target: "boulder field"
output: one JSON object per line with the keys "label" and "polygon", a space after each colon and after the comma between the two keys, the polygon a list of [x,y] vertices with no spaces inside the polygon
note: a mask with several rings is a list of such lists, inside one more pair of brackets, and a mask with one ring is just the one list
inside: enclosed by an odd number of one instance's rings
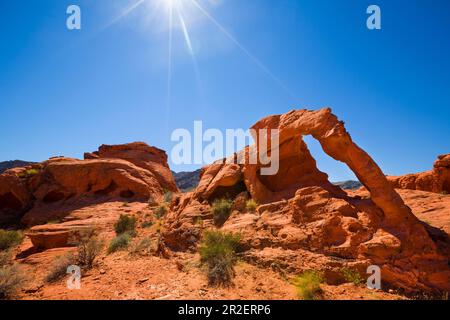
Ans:
{"label": "boulder field", "polygon": [[[368,266],[375,265],[381,268],[383,289],[392,288],[411,295],[420,292],[441,294],[450,291],[450,249],[449,230],[450,200],[444,193],[448,183],[449,158],[445,155],[439,158],[427,181],[435,181],[424,184],[417,177],[412,184],[401,178],[386,177],[374,160],[352,140],[343,123],[328,108],[315,111],[299,110],[262,119],[252,127],[256,133],[261,129],[277,129],[279,137],[279,171],[276,175],[265,176],[261,174],[262,164],[236,164],[231,160],[246,158],[255,147],[248,147],[229,158],[202,168],[198,187],[190,193],[180,193],[168,165],[166,152],[142,143],[136,143],[114,146],[101,146],[97,151],[85,154],[84,160],[56,158],[21,168],[10,169],[0,175],[0,224],[18,223],[29,228],[27,235],[32,247],[28,249],[30,256],[22,252],[22,257],[33,262],[33,256],[70,246],[69,239],[86,228],[95,228],[111,237],[114,221],[124,212],[143,220],[149,209],[164,201],[164,194],[169,191],[173,193],[168,213],[159,222],[157,238],[176,256],[195,253],[206,229],[216,229],[241,234],[242,247],[241,258],[248,263],[276,274],[297,274],[311,269],[323,271],[328,285],[339,285],[345,282],[342,270],[348,268],[355,270],[365,279]],[[318,169],[316,163],[303,139],[304,135],[310,135],[319,141],[325,153],[348,166],[364,186],[361,190],[346,192],[329,182],[327,174]],[[221,226],[214,225],[213,201],[226,197],[233,201],[231,214]],[[257,204],[256,210],[247,209],[246,202],[252,198]],[[145,261],[138,260],[136,265],[145,265]],[[271,146],[263,152],[271,153]],[[406,189],[424,190],[414,192]]]}

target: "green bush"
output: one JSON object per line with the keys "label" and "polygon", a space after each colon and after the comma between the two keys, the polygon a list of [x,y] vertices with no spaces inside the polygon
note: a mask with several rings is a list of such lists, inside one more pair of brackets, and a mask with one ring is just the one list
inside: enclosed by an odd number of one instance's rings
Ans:
{"label": "green bush", "polygon": [[23,238],[23,236],[22,232],[18,231],[11,231],[1,230],[0,228],[0,251],[6,250],[13,247],[18,245],[22,242]]}
{"label": "green bush", "polygon": [[157,219],[159,219],[163,217],[167,214],[168,210],[167,206],[165,204],[161,204],[154,210],[154,214]]}
{"label": "green bush", "polygon": [[255,200],[251,199],[246,202],[246,208],[248,212],[256,212],[256,208],[257,209],[259,205],[258,204]]}
{"label": "green bush", "polygon": [[131,238],[130,234],[126,233],[119,235],[113,239],[112,240],[109,245],[108,250],[108,254],[114,253],[115,252],[119,250],[123,250],[123,249],[127,248],[131,240]]}
{"label": "green bush", "polygon": [[221,285],[226,286],[231,284],[235,275],[234,266],[236,263],[236,252],[238,249],[240,242],[240,235],[227,234],[217,231],[208,231],[204,233],[204,238],[201,244],[199,251],[201,259],[201,264],[206,267],[207,276],[210,285]]}
{"label": "green bush", "polygon": [[303,300],[317,300],[321,298],[322,288],[321,290],[320,284],[323,283],[323,275],[319,272],[311,270],[305,272],[301,275],[296,277],[293,282],[297,289],[297,293],[299,297]]}
{"label": "green bush", "polygon": [[0,300],[5,299],[9,299],[13,297],[19,289],[23,286],[26,281],[25,277],[21,270],[17,266],[13,265],[11,266],[4,266],[0,268]]}
{"label": "green bush", "polygon": [[78,261],[77,260],[76,256],[73,254],[69,253],[66,255],[57,257],[55,259],[50,267],[50,270],[45,279],[46,282],[51,283],[58,281],[63,278],[67,275],[67,268],[72,265],[76,265]]}
{"label": "green bush", "polygon": [[226,221],[229,217],[231,213],[232,203],[233,202],[227,199],[220,199],[214,201],[212,206],[212,210],[214,222],[216,226],[222,226]]}
{"label": "green bush", "polygon": [[136,218],[134,217],[129,216],[125,215],[120,215],[120,216],[119,220],[115,223],[114,228],[117,235],[121,235],[122,234],[127,233],[133,237],[136,233]]}
{"label": "green bush", "polygon": [[346,281],[353,283],[356,285],[359,285],[363,283],[364,281],[359,272],[356,270],[348,268],[342,268],[340,271],[340,272]]}

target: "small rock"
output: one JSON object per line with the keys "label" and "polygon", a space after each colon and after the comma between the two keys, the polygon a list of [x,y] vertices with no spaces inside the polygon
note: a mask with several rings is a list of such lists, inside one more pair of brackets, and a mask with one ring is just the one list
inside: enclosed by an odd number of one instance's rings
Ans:
{"label": "small rock", "polygon": [[139,282],[137,283],[141,284],[146,282],[150,279],[148,278],[144,278],[137,281]]}

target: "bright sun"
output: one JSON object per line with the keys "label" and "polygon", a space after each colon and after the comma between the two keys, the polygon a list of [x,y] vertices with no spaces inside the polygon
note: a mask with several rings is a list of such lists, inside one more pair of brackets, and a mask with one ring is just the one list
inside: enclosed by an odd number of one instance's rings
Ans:
{"label": "bright sun", "polygon": [[182,32],[188,52],[191,56],[197,75],[198,69],[195,53],[195,49],[192,44],[190,30],[195,21],[202,18],[207,20],[219,30],[227,39],[233,43],[257,66],[292,97],[295,97],[289,89],[260,61],[254,56],[231,34],[215,18],[209,11],[207,7],[219,5],[220,0],[129,0],[131,4],[121,12],[121,14],[113,21],[109,24],[111,25],[127,16],[134,11],[138,12],[142,12],[148,17],[150,21],[157,20],[159,26],[167,26],[168,42],[168,74],[167,78],[168,98],[168,109],[170,109],[170,95],[171,89],[172,67],[173,38],[174,28]]}

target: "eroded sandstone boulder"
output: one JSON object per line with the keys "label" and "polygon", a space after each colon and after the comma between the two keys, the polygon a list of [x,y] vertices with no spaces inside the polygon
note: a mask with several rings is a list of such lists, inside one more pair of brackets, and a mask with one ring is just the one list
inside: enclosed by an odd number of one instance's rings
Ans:
{"label": "eroded sandstone boulder", "polygon": [[440,193],[450,194],[450,154],[439,156],[435,162],[432,170],[430,171],[414,174],[410,174],[402,176],[392,176],[388,177],[389,180],[395,188],[425,191]]}
{"label": "eroded sandstone boulder", "polygon": [[137,166],[149,171],[155,176],[161,186],[168,191],[176,192],[178,189],[171,171],[168,165],[168,158],[166,152],[155,147],[149,146],[145,143],[141,142],[136,142],[132,143],[119,145],[101,145],[97,151],[85,154],[85,159],[93,158],[102,159],[122,159],[130,162]]}
{"label": "eroded sandstone boulder", "polygon": [[150,199],[160,199],[168,190],[177,191],[171,172],[168,168],[167,157],[163,151],[146,145],[142,142],[120,146],[101,146],[97,156],[87,156],[85,161],[61,157],[54,158],[31,166],[9,170],[0,176],[0,220],[21,219],[22,223],[29,226],[46,223],[54,218],[60,207],[91,202],[103,202],[116,199],[124,201],[146,201]]}

